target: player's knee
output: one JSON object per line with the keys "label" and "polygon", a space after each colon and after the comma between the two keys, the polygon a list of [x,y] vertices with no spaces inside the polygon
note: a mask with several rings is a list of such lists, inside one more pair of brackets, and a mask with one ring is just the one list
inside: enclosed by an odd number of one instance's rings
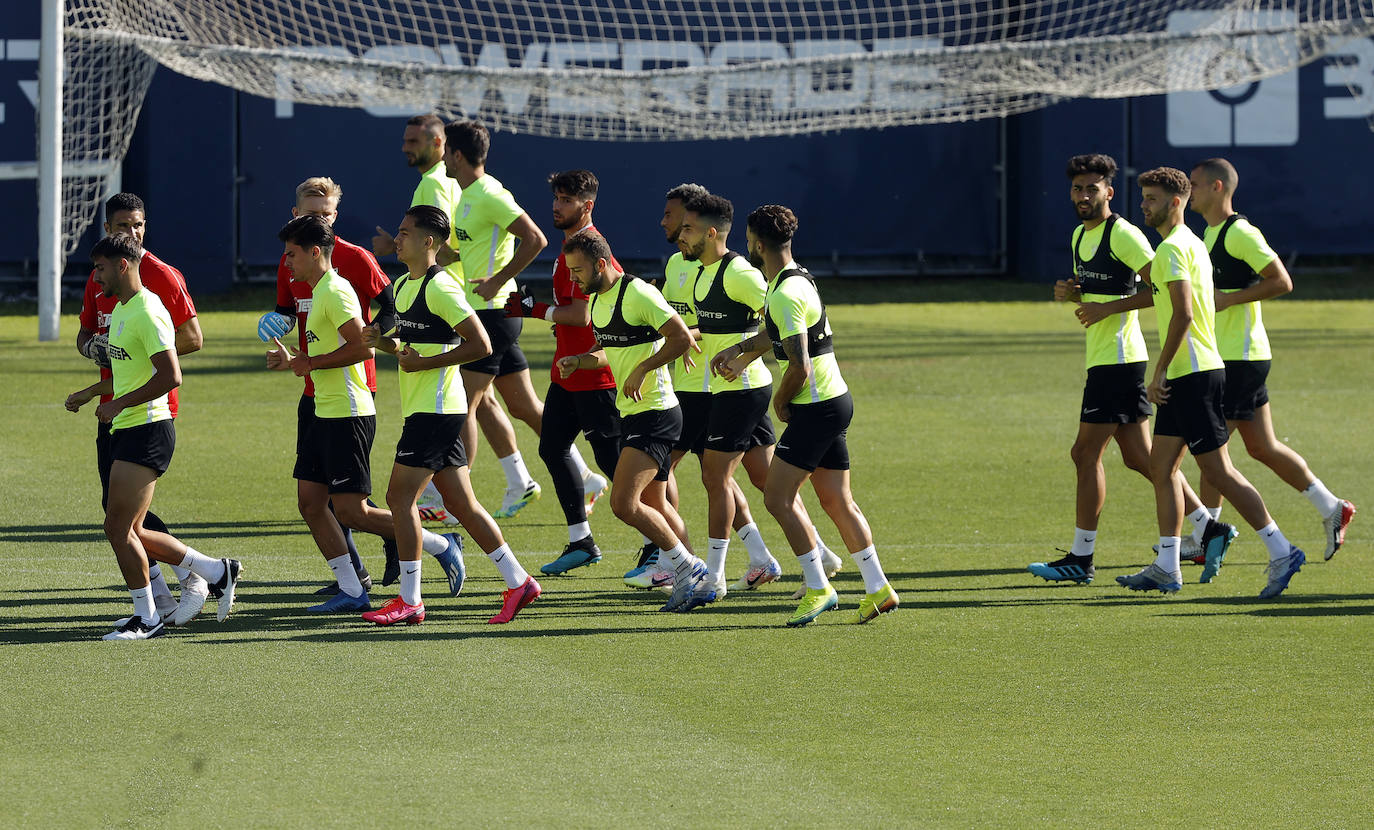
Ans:
{"label": "player's knee", "polygon": [[617,518],[628,523],[637,514],[639,507],[639,499],[637,494],[630,493],[627,488],[621,488],[613,487],[611,491],[611,505],[612,511]]}
{"label": "player's knee", "polygon": [[795,508],[795,497],[785,493],[773,490],[765,490],[764,499],[766,509],[773,517],[780,519],[791,516]]}

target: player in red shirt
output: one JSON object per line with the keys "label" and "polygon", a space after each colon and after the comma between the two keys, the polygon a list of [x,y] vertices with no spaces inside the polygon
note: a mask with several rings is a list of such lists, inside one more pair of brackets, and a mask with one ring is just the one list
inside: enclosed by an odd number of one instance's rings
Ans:
{"label": "player in red shirt", "polygon": [[[619,419],[615,404],[616,382],[608,368],[580,370],[563,379],[557,368],[558,358],[591,352],[598,348],[590,317],[589,299],[570,274],[561,251],[553,273],[554,305],[536,302],[523,286],[519,295],[512,295],[506,306],[506,316],[538,317],[554,323],[556,347],[549,388],[545,398],[539,452],[550,473],[568,528],[570,542],[560,557],[540,568],[544,574],[557,574],[598,561],[601,555],[592,537],[587,518],[588,510],[584,498],[597,499],[608,487],[606,478],[587,470],[574,458],[576,434],[581,430],[592,447],[599,467],[608,475],[613,475],[619,456]],[[549,182],[554,195],[553,208],[554,225],[568,237],[593,226],[591,216],[598,190],[598,179],[588,170],[572,170],[550,175]],[[612,259],[611,265],[619,270],[619,264]]]}
{"label": "player in red shirt", "polygon": [[[139,264],[139,278],[143,287],[157,295],[173,319],[177,356],[193,353],[202,347],[203,339],[195,307],[181,272],[145,250]],[[85,284],[76,345],[78,352],[98,364],[101,382],[112,377],[106,350],[110,317],[119,298],[114,295],[107,296],[96,282],[94,269]],[[189,622],[201,608],[210,590],[203,579],[179,567],[174,567],[182,588],[182,604],[178,607],[156,562],[151,562],[150,575],[156,607],[178,626]],[[146,210],[143,200],[135,194],[123,192],[110,197],[105,206],[107,221],[103,224],[106,234],[128,233],[142,246],[146,231]],[[110,424],[101,422],[97,426],[97,464],[102,486],[102,511],[107,506],[110,470],[112,465]],[[170,534],[166,524],[149,509],[142,524],[147,530]],[[178,412],[178,389],[169,392],[169,406],[174,419]],[[86,395],[94,386],[73,395],[84,403],[95,395]],[[113,396],[107,393],[100,396],[100,403],[108,402]]]}
{"label": "player in red shirt", "polygon": [[[394,326],[395,314],[391,283],[371,253],[336,236],[332,259],[333,268],[355,288],[365,325],[371,322],[371,303],[375,301],[380,309],[376,319],[383,332]],[[266,343],[274,337],[283,337],[293,328],[298,329],[298,350],[305,352],[305,323],[310,308],[311,288],[306,282],[294,280],[283,255],[277,274],[277,305],[275,310],[264,315],[259,321],[258,336]],[[332,226],[338,215],[338,204],[342,196],[341,187],[328,177],[310,177],[296,187],[296,202],[292,210],[292,216],[313,215],[319,216]],[[314,391],[311,379],[307,374],[303,394],[298,405],[298,438],[306,434],[309,421],[314,418]],[[371,578],[360,558],[349,527],[340,523],[351,560],[365,591],[371,587]],[[386,563],[382,584],[387,585],[399,578],[399,562],[393,540],[382,537]],[[364,364],[368,388],[376,394],[375,360],[369,359]],[[324,595],[337,594],[338,586],[336,581],[315,592]]]}

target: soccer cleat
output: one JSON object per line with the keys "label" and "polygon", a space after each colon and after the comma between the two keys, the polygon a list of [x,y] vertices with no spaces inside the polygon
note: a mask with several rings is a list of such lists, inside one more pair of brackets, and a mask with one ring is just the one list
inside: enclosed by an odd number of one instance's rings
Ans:
{"label": "soccer cleat", "polygon": [[1115,578],[1119,585],[1137,591],[1159,590],[1162,594],[1175,593],[1181,590],[1182,584],[1182,577],[1181,572],[1168,573],[1152,562],[1136,574],[1119,576]]}
{"label": "soccer cleat", "polygon": [[444,572],[448,581],[451,596],[458,596],[462,588],[465,578],[465,566],[462,554],[463,550],[462,537],[456,533],[449,533],[442,536],[448,540],[448,548],[442,553],[435,556],[436,560]]}
{"label": "soccer cleat", "polygon": [[713,579],[708,575],[707,582],[716,595],[713,601],[718,601],[725,598],[729,590],[723,573],[718,579]]}
{"label": "soccer cleat", "polygon": [[1341,547],[1344,543],[1346,530],[1357,510],[1351,502],[1342,500],[1335,511],[1323,520],[1326,543],[1324,559],[1329,561]]}
{"label": "soccer cleat", "polygon": [[225,567],[225,574],[213,585],[222,592],[218,599],[217,620],[222,622],[229,616],[234,602],[237,587],[242,571],[241,563],[237,560],[225,558],[221,560]]}
{"label": "soccer cleat", "polygon": [[201,611],[209,595],[209,586],[205,579],[193,573],[181,582],[180,602],[175,605],[170,614],[158,609],[166,623],[173,626],[184,626],[191,622]]}
{"label": "soccer cleat", "polygon": [[609,490],[609,483],[605,477],[590,471],[583,481],[584,496],[586,501],[585,516],[591,517],[596,503]]}
{"label": "soccer cleat", "polygon": [[776,560],[770,558],[769,562],[759,565],[752,565],[746,573],[729,588],[733,590],[753,590],[764,584],[777,580],[781,574],[780,565]]}
{"label": "soccer cleat", "polygon": [[1033,563],[1028,566],[1029,573],[1049,581],[1069,581],[1081,584],[1090,584],[1096,575],[1092,556],[1077,556],[1070,553],[1058,560],[1046,563],[1042,562]]}
{"label": "soccer cleat", "polygon": [[115,629],[101,638],[107,641],[124,641],[149,639],[165,635],[165,625],[161,619],[150,625],[144,622],[141,616],[135,615],[118,622]]}
{"label": "soccer cleat", "polygon": [[[1180,538],[1180,563],[1187,562],[1194,564],[1203,565],[1206,559],[1205,549],[1189,535],[1185,535]],[[1159,549],[1159,544],[1152,544],[1152,550],[1157,556]]]}
{"label": "soccer cleat", "polygon": [[1298,572],[1306,560],[1304,552],[1295,546],[1290,545],[1290,551],[1288,555],[1270,561],[1267,571],[1268,582],[1258,595],[1260,599],[1271,599],[1277,597],[1287,588],[1292,577]]}
{"label": "soccer cleat", "polygon": [[417,505],[422,522],[441,522],[446,525],[458,525],[459,521],[447,512],[443,503],[442,498],[433,487],[426,487],[417,498]]}
{"label": "soccer cleat", "polygon": [[[384,571],[381,584],[387,586],[394,584],[400,577],[400,568],[398,551],[395,540],[383,538],[383,547],[385,562]],[[371,590],[368,586],[364,590]]]}
{"label": "soccer cleat", "polygon": [[575,542],[570,542],[565,548],[560,556],[554,560],[541,566],[540,571],[545,574],[558,575],[579,567],[593,564],[601,560],[601,553],[590,535]]}
{"label": "soccer cleat", "polygon": [[828,585],[824,588],[806,590],[796,610],[786,622],[786,626],[797,627],[806,625],[815,620],[820,614],[837,608],[839,603],[838,596],[832,587]]}
{"label": "soccer cleat", "polygon": [[658,611],[681,613],[689,612],[716,599],[715,587],[705,564],[698,559],[685,573],[675,580],[672,594],[667,602]]}
{"label": "soccer cleat", "polygon": [[531,482],[524,491],[515,491],[507,490],[502,508],[492,514],[494,518],[501,519],[512,518],[531,502],[539,499],[541,495],[541,486],[536,482]]}
{"label": "soccer cleat", "polygon": [[352,596],[341,591],[325,602],[314,606],[309,606],[306,610],[313,613],[333,613],[363,611],[371,610],[370,599],[366,591],[358,596]]}
{"label": "soccer cleat", "polygon": [[408,604],[398,596],[379,609],[365,612],[361,615],[363,620],[383,626],[404,622],[408,624],[417,624],[423,621],[426,615],[425,608],[422,602],[415,605]]}
{"label": "soccer cleat", "polygon": [[634,588],[650,589],[657,588],[671,590],[675,580],[675,575],[672,570],[661,565],[657,552],[643,565],[635,568],[625,574],[624,581],[627,586]]}
{"label": "soccer cleat", "polygon": [[1209,519],[1204,532],[1201,546],[1204,553],[1203,570],[1199,577],[1199,583],[1209,583],[1219,571],[1227,551],[1232,542],[1238,535],[1238,531],[1233,525]]}
{"label": "soccer cleat", "polygon": [[900,599],[889,583],[885,583],[879,590],[867,594],[860,602],[857,614],[854,620],[855,624],[864,624],[876,618],[881,614],[890,612],[899,606]]}
{"label": "soccer cleat", "polygon": [[540,584],[530,575],[521,586],[503,591],[503,597],[502,610],[488,620],[488,624],[502,624],[511,622],[518,613],[542,594]]}
{"label": "soccer cleat", "polygon": [[646,565],[651,558],[656,558],[659,551],[658,547],[652,542],[647,542],[639,549],[636,567],[642,567]]}
{"label": "soccer cleat", "polygon": [[[178,601],[169,594],[154,595],[154,602],[155,608],[164,621],[170,624],[170,618],[175,612],[178,607]],[[183,598],[187,596],[186,581],[183,581],[181,591]],[[199,583],[204,584],[204,580],[202,578]]]}
{"label": "soccer cleat", "polygon": [[827,579],[833,578],[835,574],[841,571],[843,566],[843,559],[825,546],[821,544],[820,549],[823,571]]}

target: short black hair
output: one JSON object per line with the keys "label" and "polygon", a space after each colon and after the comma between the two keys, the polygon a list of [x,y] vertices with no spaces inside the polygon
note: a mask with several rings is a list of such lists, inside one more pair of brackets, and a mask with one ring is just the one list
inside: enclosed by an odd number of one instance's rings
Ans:
{"label": "short black hair", "polygon": [[419,126],[437,135],[443,132],[444,128],[444,122],[440,117],[434,114],[423,114],[410,117],[406,122],[407,126]]}
{"label": "short black hair", "polygon": [[799,224],[793,211],[782,205],[771,204],[758,207],[748,217],[747,226],[764,245],[771,250],[777,250],[790,243]]}
{"label": "short black hair", "polygon": [[587,227],[567,239],[563,245],[562,250],[565,255],[574,252],[580,253],[594,263],[597,259],[604,259],[609,262],[613,257],[609,244],[602,235]]}
{"label": "short black hair", "polygon": [[709,191],[704,186],[693,183],[683,183],[674,187],[667,192],[665,196],[665,201],[674,200],[678,200],[685,203],[694,198],[709,195]]}
{"label": "short black hair", "polygon": [[415,228],[433,236],[441,246],[448,241],[451,231],[451,224],[447,215],[442,209],[431,205],[415,205],[408,209],[404,215],[414,218]]}
{"label": "short black hair", "polygon": [[485,164],[490,146],[490,136],[488,130],[482,123],[475,120],[460,120],[448,123],[444,128],[445,141],[448,149],[458,151],[473,166]]}
{"label": "short black hair", "polygon": [[306,214],[292,219],[281,228],[278,234],[279,241],[296,245],[302,248],[319,247],[327,255],[331,255],[335,242],[335,236],[330,224],[320,217],[312,214]]}
{"label": "short black hair", "polygon": [[99,258],[108,260],[123,259],[133,262],[138,262],[143,255],[144,250],[134,237],[130,234],[122,232],[106,236],[96,242],[89,255],[92,260]]}
{"label": "short black hair", "polygon": [[1176,168],[1166,167],[1160,167],[1141,173],[1138,177],[1138,185],[1143,188],[1152,186],[1160,188],[1172,196],[1179,196],[1186,201],[1191,192],[1191,184],[1186,174]]}
{"label": "short black hair", "polygon": [[1069,179],[1085,173],[1091,173],[1100,175],[1109,183],[1113,180],[1118,170],[1117,164],[1112,157],[1104,154],[1083,154],[1071,157],[1068,162],[1066,172]]}
{"label": "short black hair", "polygon": [[1218,157],[1206,159],[1197,163],[1194,168],[1200,170],[1211,179],[1222,183],[1224,192],[1233,193],[1238,185],[1238,173],[1233,164],[1226,159]]}
{"label": "short black hair", "polygon": [[599,183],[596,176],[590,171],[578,169],[552,173],[548,178],[552,192],[556,194],[562,193],[571,195],[583,200],[594,200],[598,194]]}
{"label": "short black hair", "polygon": [[707,193],[707,194],[688,199],[684,204],[685,210],[696,214],[721,233],[727,232],[731,226],[733,218],[733,206],[731,202],[723,197]]}
{"label": "short black hair", "polygon": [[145,204],[139,196],[128,192],[120,192],[110,197],[105,204],[106,216],[112,215],[119,211],[137,211],[146,213]]}

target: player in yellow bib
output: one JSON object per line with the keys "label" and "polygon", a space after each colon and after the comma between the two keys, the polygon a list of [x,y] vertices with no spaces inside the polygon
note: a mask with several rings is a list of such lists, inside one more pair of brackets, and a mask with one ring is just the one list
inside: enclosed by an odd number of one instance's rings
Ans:
{"label": "player in yellow bib", "polygon": [[[401,566],[399,595],[382,608],[362,614],[365,620],[381,625],[421,622],[425,616],[420,586],[423,537],[416,497],[433,480],[441,494],[446,510],[455,516],[497,567],[506,583],[502,610],[488,622],[505,623],[541,594],[539,584],[524,571],[491,517],[482,508],[473,493],[460,433],[467,414],[467,400],[458,372],[459,364],[485,356],[491,350],[485,331],[477,321],[459,283],[436,262],[436,254],[451,231],[447,216],[437,207],[422,205],[408,209],[395,237],[398,257],[410,271],[396,284],[397,322],[394,334],[385,337],[375,326],[364,330],[364,341],[397,356],[404,423],[387,494],[395,529]],[[464,572],[455,539],[449,550],[438,558],[449,577],[451,594],[461,590]]]}
{"label": "player in yellow bib", "polygon": [[114,395],[96,408],[97,419],[110,425],[110,483],[104,528],[134,603],[134,614],[117,622],[113,631],[102,638],[111,641],[137,641],[162,636],[168,623],[156,608],[149,576],[149,558],[188,569],[221,592],[218,618],[223,621],[232,607],[241,566],[237,560],[207,558],[169,534],[145,528],[143,522],[152,500],[158,478],[169,468],[176,438],[167,394],[182,384],[172,320],[161,301],[141,284],[139,270],[144,251],[133,235],[121,233],[100,239],[91,252],[97,286],[106,297],[118,297],[109,321],[108,348],[112,376],[98,384],[82,399],[77,394],[67,398],[67,409],[74,411],[96,394]]}
{"label": "player in yellow bib", "polygon": [[780,438],[769,471],[765,495],[766,506],[782,528],[799,562],[807,590],[786,625],[807,625],[824,612],[838,608],[838,596],[827,579],[816,536],[799,494],[809,479],[821,505],[835,525],[860,572],[866,591],[851,622],[862,624],[896,608],[900,600],[883,572],[869,526],[850,490],[850,459],[845,436],[853,416],[853,401],[834,356],[832,331],[813,278],[792,259],[791,243],[798,224],[792,210],[780,205],[764,205],[751,212],[746,226],[750,260],[771,277],[766,298],[765,331],[716,353],[709,362],[712,373],[731,380],[771,347],[784,372],[771,401],[776,415],[787,427]]}
{"label": "player in yellow bib", "polygon": [[[1158,406],[1150,462],[1160,534],[1156,560],[1135,574],[1117,577],[1118,583],[1133,590],[1180,591],[1182,584],[1179,555],[1184,483],[1179,468],[1186,448],[1193,456],[1204,476],[1218,487],[1260,536],[1270,553],[1269,579],[1259,597],[1270,598],[1281,594],[1305,560],[1304,552],[1290,544],[1272,519],[1258,491],[1232,466],[1226,446],[1228,435],[1221,407],[1225,369],[1215,341],[1212,269],[1205,245],[1183,222],[1184,207],[1191,193],[1188,177],[1175,168],[1157,168],[1139,175],[1144,220],[1162,236],[1149,272],[1161,346],[1146,395]],[[1210,547],[1204,568],[1214,574],[1221,564]]]}
{"label": "player in yellow bib", "polygon": [[[1262,317],[1261,302],[1292,291],[1292,278],[1259,229],[1233,209],[1233,196],[1239,181],[1237,171],[1227,159],[1215,158],[1201,161],[1191,172],[1192,209],[1202,215],[1208,225],[1203,237],[1215,272],[1216,334],[1226,373],[1223,408],[1228,430],[1239,431],[1249,455],[1275,472],[1282,480],[1305,495],[1322,517],[1325,542],[1324,559],[1331,559],[1344,542],[1346,530],[1357,509],[1352,503],[1334,495],[1313,473],[1304,458],[1277,438],[1273,425],[1266,382],[1273,357]],[[1203,501],[1217,518],[1221,511],[1221,494],[1204,478],[1200,486]]]}
{"label": "player in yellow bib", "polygon": [[616,405],[621,417],[621,449],[614,475],[610,499],[614,514],[649,539],[660,551],[660,562],[674,572],[673,594],[660,611],[687,612],[716,599],[705,563],[694,555],[676,529],[683,525],[665,496],[671,449],[682,431],[681,413],[667,366],[689,350],[693,339],[682,319],[653,286],[620,270],[605,239],[588,228],[565,240],[562,251],[571,276],[591,299],[590,319],[597,337],[597,350],[560,358],[556,365],[564,378],[579,370],[609,367],[618,384]]}
{"label": "player in yellow bib", "polygon": [[[1152,304],[1151,293],[1141,289],[1140,276],[1148,277],[1154,252],[1141,231],[1110,209],[1117,166],[1115,160],[1103,154],[1084,154],[1069,158],[1066,172],[1071,184],[1071,197],[1080,225],[1070,237],[1073,277],[1055,283],[1054,299],[1076,303],[1075,315],[1086,330],[1086,379],[1082,397],[1078,433],[1069,453],[1076,469],[1076,518],[1072,545],[1064,557],[1054,561],[1030,563],[1029,572],[1046,580],[1090,583],[1095,575],[1094,556],[1100,517],[1105,504],[1106,478],[1101,458],[1109,442],[1115,439],[1125,465],[1149,479],[1150,441],[1148,419],[1151,413],[1144,382],[1148,354],[1137,311]],[[1199,543],[1209,531],[1207,516],[1195,494],[1186,488],[1184,499]],[[1229,543],[1233,529],[1219,524],[1211,527],[1211,536]]]}

